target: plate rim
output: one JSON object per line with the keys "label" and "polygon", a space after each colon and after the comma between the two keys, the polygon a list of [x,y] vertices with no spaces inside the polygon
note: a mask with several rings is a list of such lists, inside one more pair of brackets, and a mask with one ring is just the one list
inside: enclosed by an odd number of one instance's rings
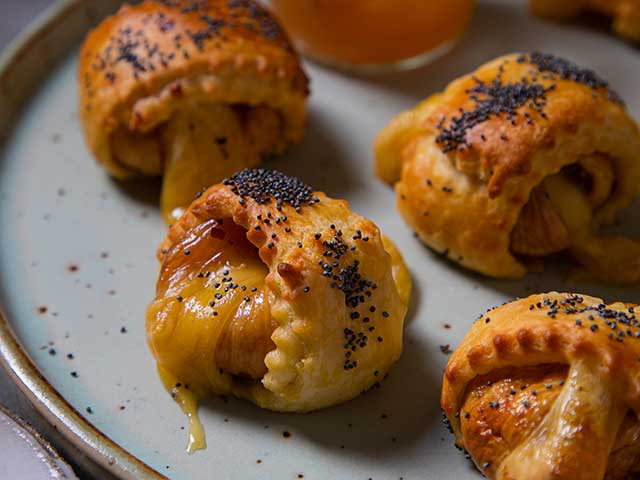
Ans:
{"label": "plate rim", "polygon": [[[4,415],[9,420],[14,423],[15,427],[22,429],[25,433],[29,434],[38,445],[48,456],[43,459],[47,466],[57,473],[63,479],[68,479],[72,478],[77,480],[75,473],[67,462],[35,428],[25,420],[1,404],[0,405],[0,416]],[[63,467],[71,469],[71,472],[66,472]],[[72,474],[74,477],[67,477],[68,473]]]}
{"label": "plate rim", "polygon": [[[133,455],[111,439],[88,421],[54,388],[40,371],[20,343],[0,305],[0,362],[14,383],[46,421],[60,432],[66,440],[106,471],[121,479],[163,479],[167,478]],[[24,55],[44,37],[49,30],[57,28],[56,23],[85,4],[87,0],[57,0],[23,29],[0,53],[0,81],[18,66],[20,58]],[[30,98],[18,99],[18,105],[24,105]],[[13,116],[20,116],[20,109],[13,111]]]}

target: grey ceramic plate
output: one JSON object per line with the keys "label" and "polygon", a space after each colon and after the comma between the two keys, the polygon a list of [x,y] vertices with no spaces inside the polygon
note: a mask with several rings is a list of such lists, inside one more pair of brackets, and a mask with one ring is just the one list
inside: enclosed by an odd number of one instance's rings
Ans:
{"label": "grey ceramic plate", "polygon": [[[344,405],[304,416],[269,413],[245,402],[215,398],[201,405],[201,416],[207,432],[209,448],[190,456],[186,452],[186,420],[159,383],[144,337],[144,309],[153,292],[157,267],[153,252],[166,231],[157,209],[158,183],[119,184],[110,180],[93,162],[82,141],[76,114],[75,68],[77,49],[86,30],[119,3],[105,0],[67,0],[49,12],[3,56],[0,68],[0,203],[0,302],[7,322],[0,322],[0,354],[19,385],[53,424],[96,461],[123,478],[156,477],[151,468],[172,478],[307,478],[316,479],[479,478],[441,425],[438,401],[441,375],[447,359],[439,346],[456,346],[478,313],[495,304],[536,291],[575,290],[612,299],[640,302],[640,288],[618,289],[564,283],[559,268],[515,282],[492,281],[458,269],[423,247],[395,212],[393,192],[373,176],[371,144],[376,132],[395,114],[488,59],[508,51],[540,49],[564,55],[601,72],[626,99],[635,117],[640,117],[637,81],[640,76],[639,52],[597,28],[550,25],[529,17],[522,2],[481,0],[471,31],[449,56],[416,72],[367,78],[349,76],[308,64],[312,83],[309,129],[304,144],[270,166],[293,174],[333,196],[349,199],[353,209],[373,219],[397,242],[411,267],[416,289],[407,323],[404,355],[382,386]],[[640,213],[636,205],[622,220],[623,225],[640,236]]]}

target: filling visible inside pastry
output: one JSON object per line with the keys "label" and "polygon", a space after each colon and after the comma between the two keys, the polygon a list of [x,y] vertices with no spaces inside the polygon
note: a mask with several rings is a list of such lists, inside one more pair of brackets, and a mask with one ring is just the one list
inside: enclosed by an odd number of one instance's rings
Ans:
{"label": "filling visible inside pastry", "polygon": [[[640,446],[638,442],[640,423],[633,412],[608,394],[596,369],[578,361],[572,366],[552,364],[496,370],[487,375],[477,377],[467,388],[460,412],[460,420],[466,448],[485,473],[500,478],[534,478],[563,477],[561,470],[577,462],[593,465],[593,478],[604,478],[605,471],[597,471],[606,468],[606,479],[621,479],[640,470]],[[580,442],[602,442],[602,448],[589,451],[610,452],[607,458],[583,458]],[[554,458],[558,451],[556,441],[562,441],[564,458]],[[540,471],[518,471],[525,464],[530,470],[534,464]],[[567,451],[577,454],[572,458],[565,457]],[[567,448],[571,442],[577,444],[575,449]],[[546,468],[555,468],[554,472],[541,471]],[[537,459],[527,458],[534,454]]]}
{"label": "filling visible inside pastry", "polygon": [[[277,325],[271,316],[264,280],[268,271],[258,255],[257,249],[247,240],[246,231],[228,219],[219,221],[210,220],[196,227],[166,253],[158,284],[158,298],[162,298],[147,314],[148,320],[165,340],[154,344],[156,349],[161,349],[156,358],[163,360],[157,364],[161,379],[190,420],[189,452],[206,447],[204,432],[197,415],[197,398],[206,393],[209,383],[223,385],[229,375],[239,381],[257,381],[268,371],[263,359],[275,346],[270,338]],[[161,310],[167,312],[159,322],[156,313]]]}
{"label": "filling visible inside pastry", "polygon": [[518,255],[533,257],[541,257],[555,253],[566,251],[584,267],[584,276],[593,277],[610,282],[631,282],[640,280],[640,242],[628,238],[615,236],[599,236],[594,227],[594,214],[609,198],[615,190],[615,175],[613,161],[605,155],[597,154],[582,157],[578,163],[565,167],[557,174],[548,177],[532,191],[528,202],[522,210],[511,237],[511,250]]}
{"label": "filling visible inside pastry", "polygon": [[164,290],[167,300],[175,303],[172,313],[181,318],[181,322],[176,322],[176,340],[181,341],[191,350],[190,355],[214,355],[211,366],[243,379],[259,380],[267,371],[264,361],[265,355],[276,347],[270,338],[277,325],[271,316],[264,281],[268,271],[258,255],[257,249],[247,240],[246,231],[229,220],[220,222],[210,220],[196,227],[184,241],[174,246],[167,254],[159,282],[160,288]]}
{"label": "filling visible inside pastry", "polygon": [[241,105],[233,106],[218,104],[195,104],[182,106],[165,123],[146,134],[134,133],[123,127],[115,131],[111,138],[112,149],[118,162],[140,173],[150,175],[164,173],[161,200],[162,217],[169,223],[173,223],[179,218],[198,192],[244,168],[253,167],[260,163],[261,157],[273,151],[281,136],[282,122],[279,114],[274,110],[265,106],[250,107]]}
{"label": "filling visible inside pastry", "polygon": [[[205,447],[204,433],[197,416],[197,399],[211,391],[229,391],[232,384],[260,383],[268,372],[265,360],[266,355],[276,348],[271,336],[279,325],[271,315],[272,294],[265,284],[268,268],[260,258],[257,247],[248,240],[246,230],[228,219],[209,220],[195,227],[184,235],[183,240],[173,246],[165,253],[158,282],[156,298],[147,312],[147,334],[154,338],[151,347],[156,358],[161,379],[190,420],[191,426],[189,452]],[[392,275],[402,302],[408,304],[411,287],[411,279],[398,250],[390,240],[383,237],[384,247],[391,257]]]}

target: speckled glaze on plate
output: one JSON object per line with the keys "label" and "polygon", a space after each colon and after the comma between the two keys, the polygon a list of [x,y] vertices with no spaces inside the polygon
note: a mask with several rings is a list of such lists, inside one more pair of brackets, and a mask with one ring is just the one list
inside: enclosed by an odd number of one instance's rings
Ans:
{"label": "speckled glaze on plate", "polygon": [[[312,83],[309,126],[304,144],[269,165],[299,177],[332,196],[349,199],[354,210],[373,219],[397,243],[410,266],[416,287],[406,327],[404,355],[380,387],[342,406],[307,415],[275,414],[235,399],[214,398],[202,403],[201,416],[207,433],[208,449],[189,456],[185,451],[188,423],[159,382],[153,361],[145,345],[144,310],[153,293],[157,270],[154,250],[166,232],[157,207],[159,184],[155,181],[120,184],[109,179],[93,161],[82,140],[77,119],[75,72],[77,49],[88,28],[118,6],[115,0],[66,0],[43,16],[0,60],[0,252],[0,302],[5,319],[0,322],[0,357],[7,368],[38,409],[86,454],[121,478],[230,479],[274,478],[283,479],[403,479],[480,478],[443,428],[438,404],[441,375],[447,358],[445,345],[456,346],[478,314],[494,304],[535,291],[574,290],[612,300],[640,301],[640,288],[616,289],[564,282],[561,268],[552,268],[518,282],[493,281],[459,269],[420,245],[394,209],[394,192],[374,177],[371,144],[376,133],[392,116],[489,59],[509,51],[540,49],[563,55],[599,71],[622,94],[636,118],[640,118],[637,80],[640,76],[640,56],[635,49],[595,27],[554,25],[529,17],[523,1],[481,0],[469,34],[448,56],[418,71],[375,77],[352,76],[307,64]],[[640,203],[623,216],[620,227],[640,236]]]}

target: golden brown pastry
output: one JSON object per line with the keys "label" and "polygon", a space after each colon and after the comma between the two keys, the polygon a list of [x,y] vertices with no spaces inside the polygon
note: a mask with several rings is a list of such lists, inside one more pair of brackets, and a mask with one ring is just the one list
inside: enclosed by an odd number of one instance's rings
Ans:
{"label": "golden brown pastry", "polygon": [[164,175],[161,205],[164,218],[170,223],[176,220],[199,191],[243,168],[256,166],[265,155],[278,154],[302,138],[306,117],[307,79],[285,34],[269,13],[252,0],[147,0],[135,6],[124,5],[119,12],[103,21],[86,39],[79,57],[80,111],[86,142],[100,164],[115,178],[124,179],[142,175]]}
{"label": "golden brown pastry", "polygon": [[612,27],[618,35],[634,42],[640,41],[640,0],[530,0],[532,11],[537,15],[556,20],[567,20],[575,17],[586,11],[590,11],[602,14],[613,19]]}
{"label": "golden brown pastry", "polygon": [[640,135],[636,123],[629,117],[621,100],[596,73],[552,55],[534,53],[503,56],[450,84],[443,93],[434,95],[410,111],[400,114],[380,134],[376,142],[377,170],[383,180],[396,184],[399,211],[427,245],[466,267],[493,277],[518,278],[525,274],[527,261],[560,252],[566,253],[583,266],[582,274],[600,282],[631,283],[640,281],[640,242],[621,236],[598,236],[599,227],[612,222],[617,212],[629,205],[640,190]]}
{"label": "golden brown pastry", "polygon": [[467,451],[479,469],[490,479],[515,480],[569,479],[573,480],[622,479],[640,471],[640,345],[640,324],[637,317],[639,306],[619,302],[606,306],[601,299],[587,296],[552,292],[515,301],[489,311],[478,319],[451,358],[444,374],[441,404],[458,446]]}
{"label": "golden brown pastry", "polygon": [[171,228],[157,255],[162,264],[155,299],[148,308],[146,327],[149,345],[168,388],[193,413],[196,398],[210,393],[238,395],[271,410],[304,412],[348,401],[381,380],[387,370],[399,358],[402,348],[402,330],[412,284],[400,254],[371,221],[352,213],[346,201],[334,199],[274,170],[244,170],[206,191]]}

